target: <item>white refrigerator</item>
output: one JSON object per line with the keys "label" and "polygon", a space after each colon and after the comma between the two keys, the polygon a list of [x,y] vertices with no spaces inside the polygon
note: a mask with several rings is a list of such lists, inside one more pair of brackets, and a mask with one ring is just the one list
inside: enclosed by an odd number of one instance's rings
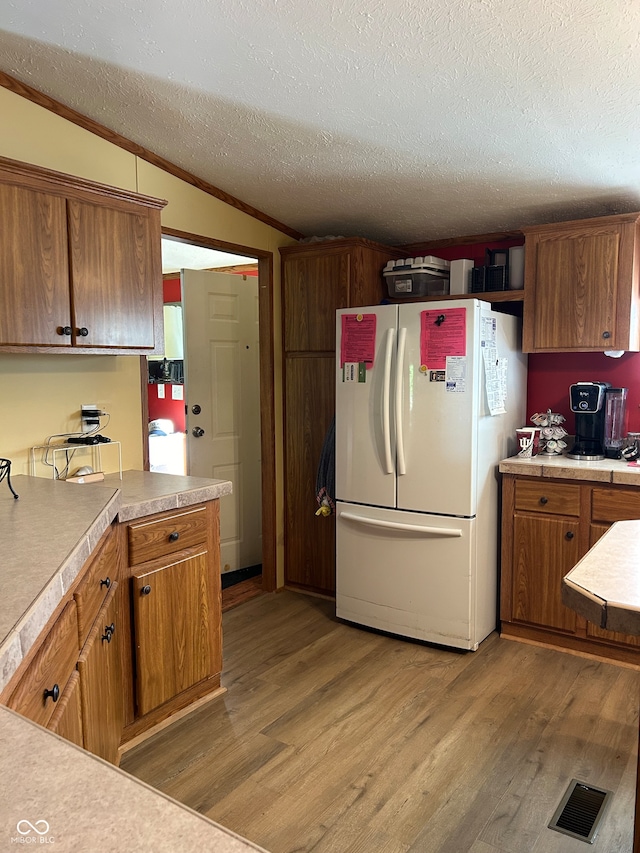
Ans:
{"label": "white refrigerator", "polygon": [[473,650],[496,628],[498,589],[498,492],[497,462],[515,452],[515,430],[526,422],[526,357],[520,351],[520,320],[491,310],[491,304],[471,299],[393,304],[337,311],[336,396],[336,616],[357,624],[457,649]]}

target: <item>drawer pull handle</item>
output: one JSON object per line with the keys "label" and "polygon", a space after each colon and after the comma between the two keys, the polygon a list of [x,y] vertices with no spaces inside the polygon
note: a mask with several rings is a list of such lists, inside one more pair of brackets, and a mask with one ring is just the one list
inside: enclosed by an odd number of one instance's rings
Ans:
{"label": "drawer pull handle", "polygon": [[540,504],[545,505],[548,503],[548,498],[544,496],[543,495],[540,499]]}
{"label": "drawer pull handle", "polygon": [[104,634],[103,634],[101,638],[102,642],[106,642],[110,643],[113,635],[111,630],[107,627]]}
{"label": "drawer pull handle", "polygon": [[59,326],[61,327],[57,327],[57,334],[61,336],[66,336],[70,337],[72,334],[72,328],[69,326]]}
{"label": "drawer pull handle", "polygon": [[89,332],[88,328],[84,327],[81,327],[76,330],[76,334],[79,336],[84,337],[88,336]]}
{"label": "drawer pull handle", "polygon": [[142,596],[146,596],[150,594],[151,592],[151,587],[150,585],[146,585],[141,588],[140,593]]}
{"label": "drawer pull handle", "polygon": [[170,534],[168,538],[170,542],[175,542],[179,539],[180,535],[179,531],[175,531]]}
{"label": "drawer pull handle", "polygon": [[44,689],[43,699],[46,703],[47,698],[51,697],[54,703],[58,701],[60,694],[60,689],[58,684],[56,683],[51,690]]}
{"label": "drawer pull handle", "polygon": [[565,534],[565,538],[568,540],[572,540],[574,537],[574,533],[570,531],[569,531]]}
{"label": "drawer pull handle", "polygon": [[111,580],[108,576],[104,579],[100,580],[100,585],[101,589],[104,585],[108,591],[109,588],[110,590],[111,584]]}

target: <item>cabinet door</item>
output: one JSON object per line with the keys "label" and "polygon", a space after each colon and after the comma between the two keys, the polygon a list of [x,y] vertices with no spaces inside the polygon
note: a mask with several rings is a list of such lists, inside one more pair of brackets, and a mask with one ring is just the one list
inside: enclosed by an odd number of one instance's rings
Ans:
{"label": "cabinet door", "polygon": [[514,521],[512,596],[512,620],[572,633],[576,630],[576,614],[561,603],[561,580],[579,560],[578,540],[579,521],[556,517],[536,516],[524,514],[515,514]]}
{"label": "cabinet door", "polygon": [[53,714],[72,673],[75,668],[78,657],[78,625],[75,601],[69,601],[48,633],[6,704],[17,712],[41,725],[47,725]]}
{"label": "cabinet door", "polygon": [[46,728],[80,747],[84,746],[82,719],[80,680],[79,673],[76,669],[72,674],[67,685],[64,690],[62,696],[57,704],[56,709]]}
{"label": "cabinet door", "polygon": [[10,185],[0,184],[0,300],[2,307],[0,314],[0,345],[52,345],[66,347],[71,345],[71,336],[63,333],[64,327],[71,327],[66,214],[65,198]]}
{"label": "cabinet door", "polygon": [[154,291],[161,286],[159,213],[154,210],[109,206],[70,199],[68,203],[71,274],[74,303],[74,343],[80,347],[154,348]]}
{"label": "cabinet door", "polygon": [[80,677],[84,739],[84,748],[112,763],[118,763],[118,751],[124,723],[124,701],[120,642],[121,628],[117,620],[118,612],[115,594],[118,585],[114,583],[99,613],[78,661]]}
{"label": "cabinet door", "polygon": [[540,239],[536,251],[536,266],[534,336],[536,349],[564,348],[569,349],[591,348],[604,349],[613,344],[616,321],[616,301],[620,231],[614,229],[608,233],[588,234],[575,234]]}
{"label": "cabinet door", "polygon": [[168,564],[149,563],[140,567],[132,574],[134,623],[136,654],[136,695],[139,715],[145,714],[197,683],[221,671],[220,613],[219,600],[220,577],[212,572],[208,552],[203,548],[186,550],[175,555]]}
{"label": "cabinet door", "polygon": [[323,254],[311,257],[300,257],[292,256],[285,258],[283,265],[283,303],[284,351],[304,351],[329,352],[335,350],[335,310],[348,306],[351,266],[351,254],[349,249],[339,253]]}
{"label": "cabinet door", "polygon": [[316,517],[316,478],[323,445],[335,408],[335,357],[310,356],[286,358],[285,365],[286,399],[285,406],[285,583],[307,588],[313,591],[331,595],[335,593],[335,516]]}

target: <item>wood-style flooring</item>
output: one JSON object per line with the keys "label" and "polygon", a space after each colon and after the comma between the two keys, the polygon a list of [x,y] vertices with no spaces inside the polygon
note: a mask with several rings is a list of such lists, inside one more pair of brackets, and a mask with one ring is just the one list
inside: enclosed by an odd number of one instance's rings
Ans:
{"label": "wood-style flooring", "polygon": [[242,604],[252,598],[263,594],[262,583],[262,576],[259,575],[237,583],[222,590],[222,612],[229,610]]}
{"label": "wood-style flooring", "polygon": [[[121,766],[130,773],[274,853],[586,853],[631,853],[638,722],[638,673],[633,669],[490,636],[475,653],[457,653],[370,632],[336,621],[331,601],[288,592],[262,595],[223,614],[225,693],[124,755]],[[572,778],[614,791],[614,798],[593,846],[546,828]]]}

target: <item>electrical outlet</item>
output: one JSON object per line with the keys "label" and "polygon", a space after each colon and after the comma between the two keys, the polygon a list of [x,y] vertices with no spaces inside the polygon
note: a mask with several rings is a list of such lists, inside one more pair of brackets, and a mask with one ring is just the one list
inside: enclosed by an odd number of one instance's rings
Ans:
{"label": "electrical outlet", "polygon": [[100,410],[96,404],[83,404],[81,407],[81,415],[82,433],[88,433],[94,431],[100,426]]}

